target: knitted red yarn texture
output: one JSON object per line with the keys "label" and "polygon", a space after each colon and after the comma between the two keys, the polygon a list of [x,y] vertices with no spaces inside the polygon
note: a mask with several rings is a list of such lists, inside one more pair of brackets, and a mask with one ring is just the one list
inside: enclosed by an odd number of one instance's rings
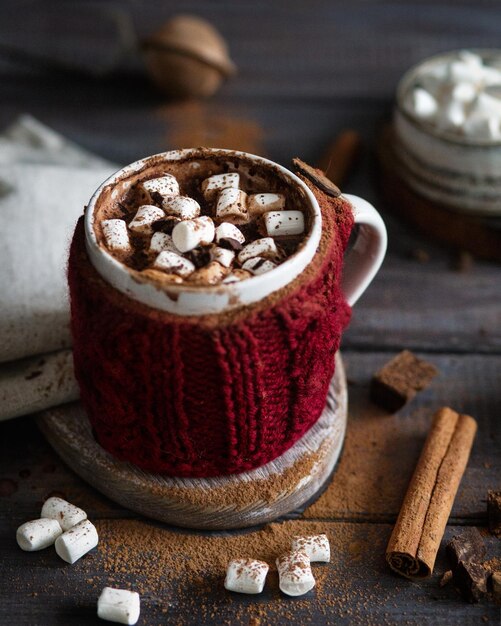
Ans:
{"label": "knitted red yarn texture", "polygon": [[152,472],[188,477],[205,477],[246,471],[263,465],[286,451],[317,421],[324,407],[342,331],[349,321],[350,311],[339,286],[343,255],[353,223],[350,205],[342,199],[331,199],[315,189],[322,210],[324,231],[317,255],[307,270],[289,286],[256,306],[249,306],[233,315],[187,318],[158,311],[130,299],[107,284],[92,267],[85,249],[83,219],[78,222],[71,246],[68,275],[70,289],[74,363],[82,401],[91,421],[97,441],[114,456]]}

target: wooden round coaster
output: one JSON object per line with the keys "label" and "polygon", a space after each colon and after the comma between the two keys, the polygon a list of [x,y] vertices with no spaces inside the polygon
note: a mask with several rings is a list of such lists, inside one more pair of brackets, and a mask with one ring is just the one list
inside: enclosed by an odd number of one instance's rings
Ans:
{"label": "wooden round coaster", "polygon": [[391,127],[387,126],[382,131],[378,145],[378,156],[381,176],[380,185],[383,195],[389,206],[397,215],[411,222],[427,235],[460,249],[467,251],[480,258],[501,261],[501,218],[474,216],[454,211],[446,206],[423,197],[409,187],[401,174],[402,165],[393,151],[393,133]]}
{"label": "wooden round coaster", "polygon": [[93,437],[89,420],[80,404],[76,403],[45,411],[38,417],[38,424],[48,441],[65,462],[81,477],[104,494],[121,505],[143,515],[178,526],[202,529],[222,529],[239,528],[269,522],[304,505],[320,492],[333,471],[343,445],[347,416],[347,394],[346,377],[340,354],[336,358],[336,372],[331,384],[325,409],[317,423],[293,446],[278,458],[262,467],[240,474],[211,478],[174,478],[148,473],[130,464],[117,460],[97,444]]}

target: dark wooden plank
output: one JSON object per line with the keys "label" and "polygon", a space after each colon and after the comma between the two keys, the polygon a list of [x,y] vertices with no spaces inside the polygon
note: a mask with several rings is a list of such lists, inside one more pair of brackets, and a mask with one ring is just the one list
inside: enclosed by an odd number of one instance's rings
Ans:
{"label": "dark wooden plank", "polygon": [[[4,573],[0,579],[0,621],[23,626],[64,624],[68,626],[100,624],[95,613],[96,600],[104,585],[136,589],[142,596],[141,624],[225,624],[229,625],[268,624],[387,624],[404,623],[408,625],[461,624],[497,623],[499,608],[484,600],[478,605],[465,604],[450,585],[441,589],[437,583],[446,567],[442,547],[433,577],[417,583],[398,577],[388,570],[384,560],[384,552],[391,529],[390,525],[295,521],[272,525],[249,534],[226,534],[196,535],[173,531],[167,527],[137,521],[99,520],[95,523],[101,538],[98,548],[72,566],[63,563],[51,548],[39,553],[21,553],[14,540],[15,522],[0,524],[0,545]],[[332,563],[312,565],[318,583],[316,589],[302,598],[289,598],[279,592],[276,572],[270,571],[264,593],[257,597],[227,593],[223,587],[225,565],[230,558],[249,556],[265,559],[274,568],[274,558],[289,548],[290,538],[296,534],[316,533],[327,532],[331,543]],[[489,558],[499,554],[499,542],[489,535],[486,539]],[[443,544],[461,528],[448,527]]]}

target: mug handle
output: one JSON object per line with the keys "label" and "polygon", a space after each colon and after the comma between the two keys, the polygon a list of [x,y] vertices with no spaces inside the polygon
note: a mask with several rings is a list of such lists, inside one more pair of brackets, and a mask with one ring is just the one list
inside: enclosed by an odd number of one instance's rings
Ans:
{"label": "mug handle", "polygon": [[385,225],[381,217],[374,207],[367,201],[357,196],[349,194],[342,194],[352,205],[356,225],[359,227],[355,240],[345,255],[342,282],[342,289],[349,305],[354,305],[372,281],[380,267],[384,258],[387,246],[387,233]]}

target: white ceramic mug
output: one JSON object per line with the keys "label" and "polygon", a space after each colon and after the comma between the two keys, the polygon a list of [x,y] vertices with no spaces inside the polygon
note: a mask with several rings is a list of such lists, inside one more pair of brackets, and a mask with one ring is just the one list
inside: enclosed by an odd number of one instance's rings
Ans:
{"label": "white ceramic mug", "polygon": [[[170,299],[152,283],[139,282],[134,279],[133,271],[115,258],[98,243],[94,228],[95,210],[96,203],[103,189],[142,169],[153,159],[172,161],[184,160],[188,157],[196,161],[198,149],[186,149],[163,153],[137,161],[115,173],[98,188],[91,199],[85,213],[85,231],[87,252],[94,267],[105,280],[119,291],[136,300],[157,309],[180,315],[200,315],[221,312],[237,306],[253,304],[291,282],[305,269],[314,257],[321,237],[322,227],[321,211],[315,196],[300,178],[285,168],[264,158],[246,153],[226,150],[213,150],[219,155],[241,156],[255,165],[271,167],[285,179],[294,184],[302,191],[312,216],[310,232],[303,246],[293,255],[270,272],[231,284],[205,287],[169,284],[168,291],[176,296]],[[355,223],[358,227],[355,239],[345,257],[343,272],[343,290],[350,306],[355,304],[375,276],[383,260],[387,244],[386,228],[379,214],[371,204],[359,197],[345,194],[353,208]]]}

